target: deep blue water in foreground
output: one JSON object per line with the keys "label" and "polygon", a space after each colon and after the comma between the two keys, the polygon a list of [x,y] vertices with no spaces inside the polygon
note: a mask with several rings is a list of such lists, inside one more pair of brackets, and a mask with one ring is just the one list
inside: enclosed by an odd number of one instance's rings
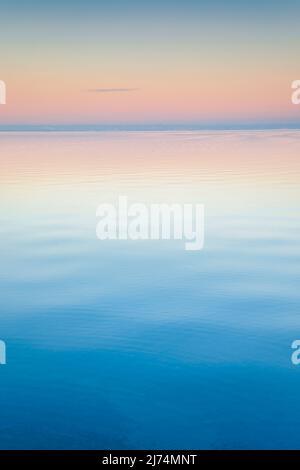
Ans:
{"label": "deep blue water in foreground", "polygon": [[[298,432],[300,424],[300,368],[291,363],[291,342],[300,338],[300,183],[300,131],[240,132],[59,133],[13,133],[0,135],[0,230],[1,252],[0,279],[0,338],[7,344],[7,365],[0,367],[0,449],[153,449],[157,448],[230,449],[300,448]],[[206,210],[204,251],[186,252],[182,241],[100,241],[96,239],[96,208],[102,202],[115,200],[119,194],[126,194],[132,202],[204,202]]]}

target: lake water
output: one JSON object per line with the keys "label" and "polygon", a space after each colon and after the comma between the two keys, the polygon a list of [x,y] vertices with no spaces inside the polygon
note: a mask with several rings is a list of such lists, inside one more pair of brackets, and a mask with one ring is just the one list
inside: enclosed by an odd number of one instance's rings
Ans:
{"label": "lake water", "polygon": [[[0,338],[7,344],[7,365],[0,367],[0,449],[151,449],[166,448],[223,449],[300,448],[299,428],[300,422],[300,368],[291,363],[291,341],[300,338],[300,131],[274,131],[194,132],[0,133],[0,225],[1,254],[0,277]],[[201,203],[205,205],[205,245],[202,251],[185,251],[183,241],[101,241],[96,238],[96,209],[100,203],[116,201],[119,195],[126,195],[131,202]]]}

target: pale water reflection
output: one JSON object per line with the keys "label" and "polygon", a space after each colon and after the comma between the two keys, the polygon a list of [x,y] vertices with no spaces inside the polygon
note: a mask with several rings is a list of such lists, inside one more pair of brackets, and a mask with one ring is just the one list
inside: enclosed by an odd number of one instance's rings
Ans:
{"label": "pale water reflection", "polygon": [[[239,132],[0,133],[0,233],[1,247],[0,290],[1,302],[0,337],[7,344],[7,365],[0,367],[1,418],[0,423],[0,448],[298,448],[300,368],[291,363],[291,341],[300,338],[300,217],[300,131]],[[99,203],[115,201],[121,193],[133,202],[200,203],[206,207],[205,246],[203,251],[186,252],[181,241],[99,241],[96,237],[96,210]]]}

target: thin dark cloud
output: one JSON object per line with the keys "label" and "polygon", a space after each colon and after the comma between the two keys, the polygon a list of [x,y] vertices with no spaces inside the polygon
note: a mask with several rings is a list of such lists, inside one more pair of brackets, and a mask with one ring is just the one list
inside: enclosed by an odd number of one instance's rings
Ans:
{"label": "thin dark cloud", "polygon": [[96,88],[94,89],[88,89],[87,91],[91,93],[107,93],[130,92],[134,92],[139,90],[139,88]]}

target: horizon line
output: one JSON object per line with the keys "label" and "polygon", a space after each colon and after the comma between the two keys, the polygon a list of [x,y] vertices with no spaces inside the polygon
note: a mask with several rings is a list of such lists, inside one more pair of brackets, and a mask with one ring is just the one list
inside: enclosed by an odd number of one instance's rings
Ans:
{"label": "horizon line", "polygon": [[18,124],[0,125],[0,132],[32,132],[36,131],[51,132],[62,132],[66,131],[73,132],[90,132],[94,131],[98,132],[103,131],[210,131],[217,130],[222,131],[247,130],[251,130],[255,131],[264,130],[300,130],[300,123],[287,123],[283,124],[273,123],[250,123],[238,124],[234,123],[226,124],[179,124],[163,123],[139,124],[133,123],[135,124],[59,124],[55,125],[51,124]]}

